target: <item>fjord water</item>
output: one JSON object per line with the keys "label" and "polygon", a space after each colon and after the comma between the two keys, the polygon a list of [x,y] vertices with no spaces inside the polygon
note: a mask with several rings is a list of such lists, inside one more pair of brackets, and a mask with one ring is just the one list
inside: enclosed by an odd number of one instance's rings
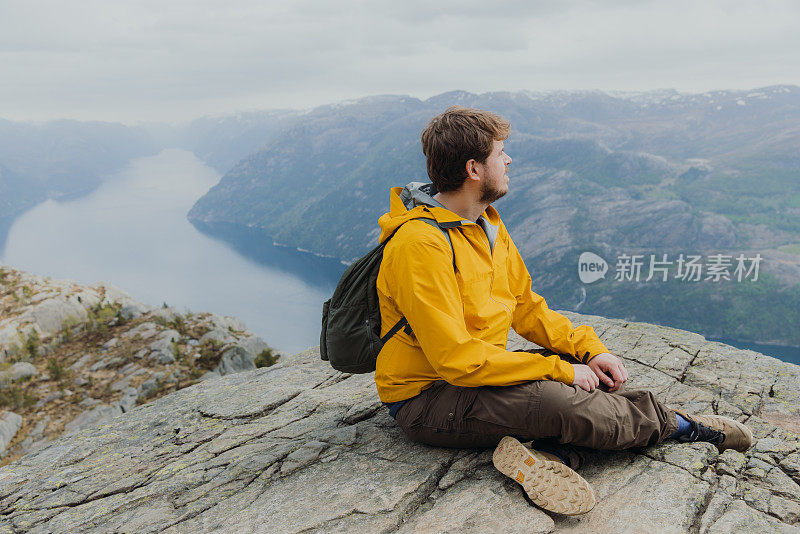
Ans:
{"label": "fjord water", "polygon": [[238,241],[245,240],[256,253],[248,258],[237,252],[235,229],[226,229],[225,242],[203,234],[188,222],[186,214],[197,199],[219,180],[220,174],[187,151],[171,149],[154,156],[132,160],[127,167],[86,197],[62,202],[47,201],[26,212],[11,224],[4,250],[0,251],[0,259],[10,267],[58,279],[71,279],[86,286],[103,280],[123,289],[136,299],[151,305],[167,304],[181,311],[210,312],[237,317],[274,348],[290,352],[296,352],[318,344],[322,303],[329,297],[345,266],[338,261],[272,245],[271,239],[246,230]]}
{"label": "fjord water", "polygon": [[[11,222],[4,248],[0,240],[0,259],[11,267],[59,279],[66,278],[87,285],[105,280],[127,291],[136,299],[157,306],[164,302],[182,311],[210,312],[236,316],[274,348],[293,353],[318,344],[322,302],[329,298],[345,266],[338,261],[273,245],[270,238],[253,229],[228,225],[202,226],[202,233],[188,222],[186,214],[198,198],[219,180],[220,174],[187,151],[171,149],[152,157],[136,159],[91,194],[80,199],[44,202]],[[717,339],[733,346],[753,350],[800,365],[800,349]]]}

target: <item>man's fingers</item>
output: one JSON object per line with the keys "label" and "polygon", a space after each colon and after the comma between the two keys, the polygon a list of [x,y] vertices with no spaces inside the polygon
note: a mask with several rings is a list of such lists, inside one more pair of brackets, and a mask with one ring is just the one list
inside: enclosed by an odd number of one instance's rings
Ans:
{"label": "man's fingers", "polygon": [[586,380],[578,384],[581,388],[588,392],[591,392],[594,388],[594,387],[589,377],[586,377]]}
{"label": "man's fingers", "polygon": [[614,381],[606,374],[607,370],[602,367],[598,366],[596,368],[592,368],[593,373],[597,380],[597,386],[602,382],[606,385],[610,387],[614,385]]}
{"label": "man's fingers", "polygon": [[624,375],[619,366],[613,365],[608,368],[613,378],[613,383],[619,383],[624,382]]}
{"label": "man's fingers", "polygon": [[601,381],[606,385],[610,387],[614,386],[614,380],[608,376],[605,372],[601,371],[600,373],[596,375],[598,378],[598,386],[600,381]]}
{"label": "man's fingers", "polygon": [[620,367],[624,377],[623,381],[628,381],[626,380],[630,377],[629,376],[627,369],[622,361],[620,361]]}

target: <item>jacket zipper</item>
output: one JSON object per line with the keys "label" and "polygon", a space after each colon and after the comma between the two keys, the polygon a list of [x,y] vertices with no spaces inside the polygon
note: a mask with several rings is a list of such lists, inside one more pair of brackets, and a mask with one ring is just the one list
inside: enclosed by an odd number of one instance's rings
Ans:
{"label": "jacket zipper", "polygon": [[[513,314],[510,309],[507,305],[493,298],[492,293],[493,289],[494,277],[493,247],[490,242],[489,243],[488,234],[486,237],[490,255],[490,260],[492,269],[491,271],[490,288],[490,292],[489,299],[504,307],[509,314],[509,318],[513,318]],[[497,239],[496,238],[494,246],[496,246]]]}

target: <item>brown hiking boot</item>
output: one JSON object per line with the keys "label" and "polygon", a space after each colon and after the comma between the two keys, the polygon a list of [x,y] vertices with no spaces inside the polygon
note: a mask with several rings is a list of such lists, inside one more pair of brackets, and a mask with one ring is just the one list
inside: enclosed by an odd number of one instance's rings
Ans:
{"label": "brown hiking boot", "polygon": [[673,410],[689,421],[692,426],[692,432],[687,436],[678,437],[679,441],[687,442],[704,441],[714,444],[720,452],[730,448],[740,452],[746,452],[752,445],[753,440],[752,434],[748,427],[730,418],[717,415],[694,415],[690,416],[681,410]]}
{"label": "brown hiking boot", "polygon": [[594,493],[587,481],[560,461],[557,456],[528,449],[513,437],[505,436],[499,443],[493,454],[493,463],[498,470],[522,485],[527,494],[536,505],[551,512],[566,515],[578,515],[590,511],[596,504]]}
{"label": "brown hiking boot", "polygon": [[585,448],[574,446],[570,444],[565,444],[559,443],[555,438],[544,438],[535,440],[528,447],[543,453],[549,453],[555,455],[560,460],[573,470],[578,471],[586,462]]}

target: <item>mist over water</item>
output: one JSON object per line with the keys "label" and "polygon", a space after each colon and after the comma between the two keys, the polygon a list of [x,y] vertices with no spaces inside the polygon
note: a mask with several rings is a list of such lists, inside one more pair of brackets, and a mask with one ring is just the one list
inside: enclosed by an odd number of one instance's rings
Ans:
{"label": "mist over water", "polygon": [[345,266],[337,261],[274,246],[266,235],[260,239],[250,231],[242,231],[257,253],[251,259],[235,251],[233,246],[200,232],[187,221],[186,214],[197,199],[219,180],[220,174],[187,151],[171,149],[154,156],[132,160],[128,166],[87,197],[69,201],[47,201],[26,212],[13,222],[0,258],[10,267],[59,279],[66,278],[87,285],[102,281],[111,283],[130,293],[134,298],[151,305],[166,303],[182,311],[209,312],[235,316],[272,346],[285,351],[296,352],[318,344],[322,302],[330,296]]}

